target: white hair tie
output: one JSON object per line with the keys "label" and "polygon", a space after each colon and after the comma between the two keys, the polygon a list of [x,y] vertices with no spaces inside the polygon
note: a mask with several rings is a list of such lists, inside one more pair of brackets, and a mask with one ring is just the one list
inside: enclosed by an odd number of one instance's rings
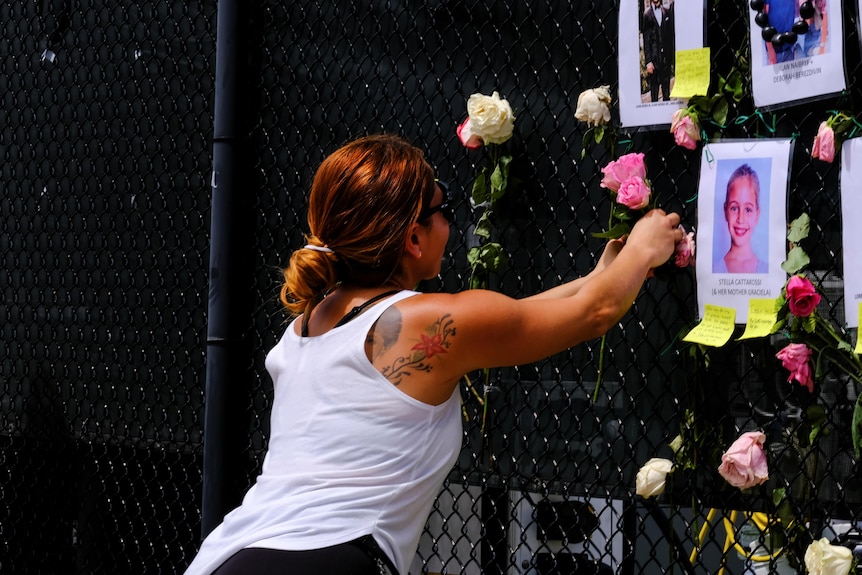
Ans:
{"label": "white hair tie", "polygon": [[319,246],[308,244],[304,246],[304,249],[325,253],[334,253],[333,250],[325,246]]}

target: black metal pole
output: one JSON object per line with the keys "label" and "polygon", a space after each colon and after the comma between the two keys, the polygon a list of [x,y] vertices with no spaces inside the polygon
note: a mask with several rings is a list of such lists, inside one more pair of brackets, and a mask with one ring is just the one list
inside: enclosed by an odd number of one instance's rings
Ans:
{"label": "black metal pole", "polygon": [[243,159],[247,145],[242,112],[244,36],[241,0],[218,0],[217,27],[211,220],[204,437],[202,514],[202,535],[206,536],[238,502],[235,477],[237,469],[240,412],[231,412],[237,390],[242,388],[248,361],[248,352],[243,337],[247,314],[249,273],[244,262],[248,262],[247,245],[246,209],[241,198],[241,175],[246,164]]}

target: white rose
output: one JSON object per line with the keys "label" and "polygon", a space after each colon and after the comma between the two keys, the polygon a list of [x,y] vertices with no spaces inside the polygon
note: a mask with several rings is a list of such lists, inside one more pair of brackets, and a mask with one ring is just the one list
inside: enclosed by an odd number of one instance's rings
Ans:
{"label": "white rose", "polygon": [[595,126],[607,124],[610,120],[611,116],[609,106],[611,102],[611,98],[609,90],[610,86],[600,86],[600,87],[583,91],[578,97],[577,108],[575,115],[576,119],[586,122],[590,125]]}
{"label": "white rose", "polygon": [[468,98],[467,109],[472,133],[481,138],[485,144],[501,144],[511,138],[514,128],[515,118],[510,105],[507,100],[501,98],[495,90],[491,96],[475,93]]}
{"label": "white rose", "polygon": [[805,565],[808,572],[814,575],[847,575],[853,565],[853,555],[850,549],[842,546],[831,545],[826,537],[819,540],[812,542],[807,549],[804,558]]}
{"label": "white rose", "polygon": [[662,458],[652,458],[646,462],[638,472],[636,478],[636,493],[642,497],[647,498],[659,495],[664,492],[666,479],[667,474],[673,470],[673,465],[670,460]]}

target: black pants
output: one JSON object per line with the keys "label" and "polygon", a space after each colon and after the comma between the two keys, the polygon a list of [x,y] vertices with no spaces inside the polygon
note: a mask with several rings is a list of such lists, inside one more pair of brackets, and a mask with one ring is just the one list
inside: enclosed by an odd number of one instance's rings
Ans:
{"label": "black pants", "polygon": [[236,553],[214,571],[212,575],[381,575],[380,567],[371,552],[356,541],[325,548],[305,551],[289,551],[259,548],[246,548]]}

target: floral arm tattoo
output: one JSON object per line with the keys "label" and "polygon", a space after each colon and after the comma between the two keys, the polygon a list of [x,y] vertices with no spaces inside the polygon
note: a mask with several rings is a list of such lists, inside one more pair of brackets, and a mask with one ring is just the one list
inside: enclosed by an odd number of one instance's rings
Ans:
{"label": "floral arm tattoo", "polygon": [[404,379],[417,372],[429,372],[434,368],[429,361],[434,356],[447,353],[451,343],[450,339],[457,334],[451,314],[446,314],[430,325],[419,336],[418,342],[412,347],[409,355],[397,358],[392,364],[383,368],[380,372],[395,385],[400,385]]}

